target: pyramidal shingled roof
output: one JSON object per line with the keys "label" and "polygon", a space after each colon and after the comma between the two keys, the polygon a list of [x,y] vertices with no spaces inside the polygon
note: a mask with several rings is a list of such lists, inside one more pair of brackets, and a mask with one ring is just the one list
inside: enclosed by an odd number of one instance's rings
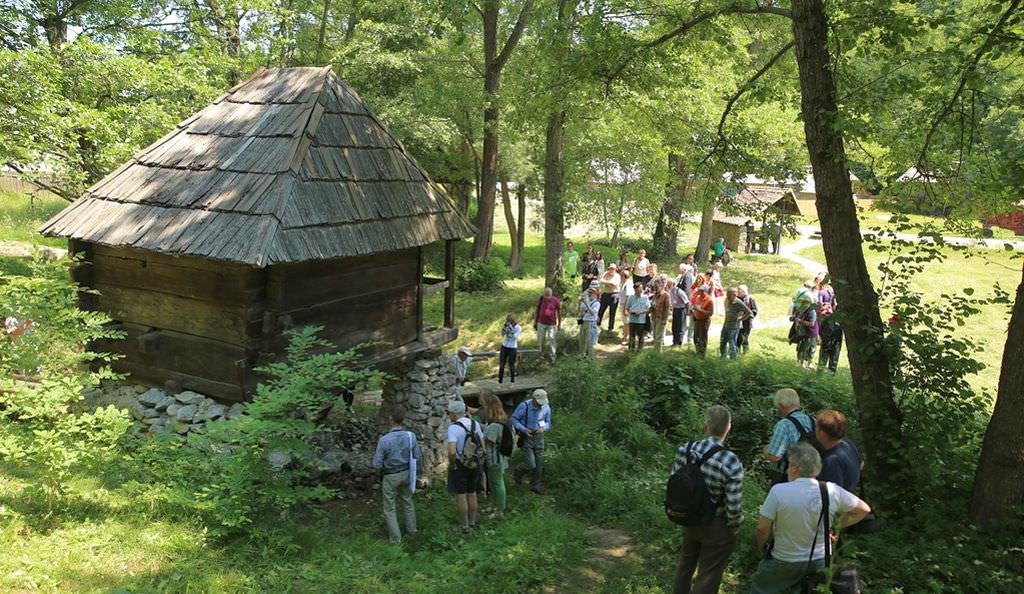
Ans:
{"label": "pyramidal shingled roof", "polygon": [[129,247],[171,254],[191,255],[258,266],[359,255],[415,247],[439,240],[471,237],[473,228],[350,87],[344,84],[329,68],[263,68],[87,190],[85,194],[42,226],[39,232],[116,247]]}

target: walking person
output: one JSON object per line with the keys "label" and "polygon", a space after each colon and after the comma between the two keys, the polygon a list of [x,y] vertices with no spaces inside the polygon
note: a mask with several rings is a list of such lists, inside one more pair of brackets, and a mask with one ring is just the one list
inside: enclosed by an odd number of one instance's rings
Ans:
{"label": "walking person", "polygon": [[537,389],[531,394],[531,398],[520,403],[513,412],[512,419],[512,426],[525,437],[522,447],[524,455],[523,462],[516,467],[513,472],[513,478],[517,484],[529,475],[530,481],[530,488],[534,493],[543,494],[543,455],[545,444],[545,435],[551,428],[551,412],[546,391],[542,389]]}
{"label": "walking person", "polygon": [[398,545],[401,541],[401,532],[396,512],[396,499],[401,504],[406,534],[413,534],[417,532],[417,524],[413,495],[419,469],[418,462],[421,458],[421,451],[414,433],[406,430],[402,425],[406,412],[403,408],[396,406],[389,410],[390,430],[378,440],[373,459],[373,467],[381,471],[381,488],[383,511],[390,542]]}
{"label": "walking person", "polygon": [[686,334],[688,313],[690,299],[689,292],[679,285],[677,280],[668,280],[668,293],[670,298],[672,309],[672,342],[673,346],[682,346]]}
{"label": "walking person", "polygon": [[698,356],[705,357],[711,318],[713,314],[713,301],[710,294],[711,286],[705,282],[700,284],[695,288],[691,297],[691,305],[693,309],[694,323],[694,343]]}
{"label": "walking person", "polygon": [[556,358],[557,342],[557,333],[561,320],[561,301],[553,295],[552,287],[546,287],[543,294],[538,300],[534,314],[534,327],[538,336],[538,348],[542,355],[548,350],[550,360],[553,364]]}
{"label": "walking person", "polygon": [[749,351],[749,337],[752,330],[753,321],[758,314],[758,307],[755,299],[749,293],[747,285],[740,284],[738,288],[738,296],[751,312],[751,315],[741,320],[740,330],[737,336],[737,346],[744,355]]}
{"label": "walking person", "polygon": [[724,312],[725,316],[720,337],[720,357],[724,359],[728,356],[732,360],[737,360],[737,340],[742,320],[750,317],[754,314],[738,297],[738,289],[730,287],[726,294]]}
{"label": "walking person", "polygon": [[484,415],[486,419],[484,430],[484,440],[487,451],[487,480],[498,514],[504,513],[506,506],[506,488],[504,480],[504,474],[508,466],[509,457],[501,452],[504,432],[512,432],[508,422],[508,418],[501,400],[491,392],[484,392],[481,396]]}
{"label": "walking person", "polygon": [[507,362],[510,372],[510,382],[515,384],[518,344],[522,331],[522,327],[516,320],[513,314],[509,313],[507,316],[504,324],[502,328],[502,341],[499,356],[499,366],[498,383],[503,384],[504,373]]}
{"label": "walking person", "polygon": [[653,302],[651,312],[652,334],[652,339],[654,346],[656,352],[662,352],[664,348],[665,329],[668,322],[669,316],[672,310],[671,299],[661,280],[657,280],[654,285]]}
{"label": "walking person", "polygon": [[644,292],[644,286],[639,280],[634,283],[634,292],[629,298],[626,309],[629,313],[629,338],[628,349],[632,351],[637,351],[642,350],[644,341],[646,317],[651,308],[651,304],[650,300]]}
{"label": "walking person", "polygon": [[593,357],[598,338],[598,318],[600,307],[600,302],[598,297],[599,285],[598,281],[592,281],[587,290],[582,293],[578,305],[579,339],[580,354],[584,357]]}
{"label": "walking person", "polygon": [[463,532],[467,532],[476,527],[477,505],[477,486],[479,482],[479,469],[462,464],[467,442],[473,434],[482,444],[483,434],[478,423],[467,416],[465,402],[454,400],[449,403],[447,408],[450,424],[447,431],[448,479],[447,489],[449,494],[454,495],[460,527]]}
{"label": "walking person", "polygon": [[632,265],[632,272],[634,281],[639,282],[645,285],[651,280],[650,271],[649,269],[651,262],[646,256],[646,252],[644,249],[640,249],[637,256]]}
{"label": "walking person", "polygon": [[619,300],[619,292],[621,284],[621,276],[618,274],[617,265],[612,263],[600,278],[600,307],[598,315],[598,326],[601,326],[605,312],[609,311],[608,324],[608,332],[613,331],[615,318]]}
{"label": "walking person", "polygon": [[731,430],[731,413],[725,406],[715,405],[706,410],[704,428],[706,438],[685,444],[679,448],[672,469],[672,474],[689,463],[695,463],[707,456],[700,468],[708,494],[717,504],[714,517],[707,526],[686,526],[683,530],[683,546],[678,562],[673,585],[673,594],[717,594],[729,558],[736,547],[738,530],[743,521],[742,499],[743,489],[743,466],[736,454],[724,448],[724,443]]}

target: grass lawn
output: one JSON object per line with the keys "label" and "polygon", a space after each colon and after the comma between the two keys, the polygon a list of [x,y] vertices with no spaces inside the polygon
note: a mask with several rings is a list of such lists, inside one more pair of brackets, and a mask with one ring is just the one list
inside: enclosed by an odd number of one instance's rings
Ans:
{"label": "grass lawn", "polygon": [[[917,288],[930,302],[941,303],[942,295],[959,291],[966,287],[973,287],[976,296],[990,296],[998,283],[1004,291],[1009,291],[1011,300],[1016,284],[1020,281],[1022,261],[1021,254],[991,249],[976,249],[969,251],[948,247],[943,249],[944,261],[928,263],[914,281]],[[985,306],[980,313],[968,320],[968,324],[961,330],[964,336],[972,336],[981,350],[977,357],[987,368],[972,379],[972,385],[994,397],[998,382],[999,368],[1005,341],[1005,336],[1011,305],[997,305]],[[879,265],[888,255],[866,249],[865,254],[869,270],[873,271],[873,278],[876,289],[880,287]],[[821,262],[825,261],[821,244],[799,252],[802,256]],[[883,318],[888,316],[883,311]]]}
{"label": "grass lawn", "polygon": [[0,190],[0,241],[18,241],[58,247],[66,247],[66,241],[59,238],[47,238],[37,234],[34,230],[69,203],[60,197],[44,192],[30,200],[30,195]]}

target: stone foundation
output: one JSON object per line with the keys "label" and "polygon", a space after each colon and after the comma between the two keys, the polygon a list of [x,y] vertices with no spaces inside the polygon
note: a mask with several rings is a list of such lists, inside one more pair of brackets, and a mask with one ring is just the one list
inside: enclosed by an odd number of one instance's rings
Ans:
{"label": "stone foundation", "polygon": [[417,435],[423,456],[421,467],[424,477],[447,471],[447,429],[448,425],[447,406],[455,398],[454,377],[450,364],[450,357],[435,349],[426,352],[412,363],[394,371],[395,379],[390,380],[383,388],[380,421],[383,427],[388,425],[387,412],[392,405],[400,405],[406,409],[404,426]]}

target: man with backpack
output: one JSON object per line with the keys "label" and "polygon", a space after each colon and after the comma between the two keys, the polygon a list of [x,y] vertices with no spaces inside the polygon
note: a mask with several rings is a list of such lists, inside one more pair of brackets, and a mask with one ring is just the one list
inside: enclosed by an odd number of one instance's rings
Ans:
{"label": "man with backpack", "polygon": [[801,405],[798,393],[790,388],[784,388],[777,391],[772,400],[782,419],[775,424],[769,445],[765,447],[764,453],[766,458],[777,465],[773,479],[773,484],[777,484],[788,480],[788,462],[786,458],[786,453],[792,445],[800,441],[808,441],[817,448],[814,420],[806,413],[800,409]]}
{"label": "man with backpack", "polygon": [[538,494],[543,494],[544,490],[542,483],[543,467],[543,458],[545,434],[551,427],[551,412],[546,391],[542,389],[537,389],[532,392],[531,398],[520,403],[514,411],[511,419],[513,427],[522,438],[520,445],[524,455],[523,462],[516,466],[513,472],[514,481],[519,484],[526,475],[530,475],[530,490]]}
{"label": "man with backpack", "polygon": [[731,430],[731,413],[725,406],[715,405],[707,410],[705,416],[705,438],[682,445],[678,450],[666,496],[666,509],[670,518],[684,526],[684,538],[673,585],[673,594],[714,594],[718,591],[724,570],[737,542],[737,531],[742,522],[743,466],[736,454],[724,448],[723,443]]}
{"label": "man with backpack", "polygon": [[448,493],[455,495],[460,527],[464,533],[476,527],[477,503],[476,491],[479,480],[479,474],[486,465],[486,451],[484,446],[482,429],[478,423],[466,415],[466,404],[460,400],[452,400],[447,407],[450,423],[447,434],[448,468]]}

